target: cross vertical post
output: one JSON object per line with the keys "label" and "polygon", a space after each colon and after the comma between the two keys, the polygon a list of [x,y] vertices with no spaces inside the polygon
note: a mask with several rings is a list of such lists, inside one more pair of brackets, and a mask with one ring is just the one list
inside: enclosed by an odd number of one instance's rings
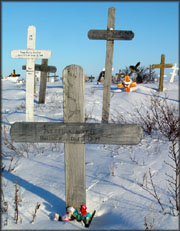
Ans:
{"label": "cross vertical post", "polygon": [[[45,102],[46,87],[47,81],[47,72],[45,71],[41,71],[40,82],[39,97],[39,104],[44,104]],[[48,59],[42,59],[42,66],[43,64],[46,68],[48,65]]]}
{"label": "cross vertical post", "polygon": [[[31,58],[29,58],[27,59],[26,70],[26,121],[33,121],[34,119],[34,100],[35,82],[35,71],[34,67],[35,63],[35,59]],[[36,30],[37,29],[33,26],[29,26],[28,28],[27,39],[27,50],[34,50],[35,48]]]}
{"label": "cross vertical post", "polygon": [[[109,117],[110,105],[110,91],[112,79],[112,72],[113,58],[114,40],[107,40],[106,45],[106,51],[105,70],[105,77],[104,82],[103,101],[102,118],[102,122],[108,122]],[[108,9],[108,21],[107,30],[114,30],[115,24],[115,8],[112,7]]]}
{"label": "cross vertical post", "polygon": [[[66,207],[71,206],[75,208],[79,209],[82,204],[86,204],[86,196],[85,173],[85,144],[80,144],[64,143],[65,153],[65,167],[66,189]],[[83,70],[80,66],[76,65],[70,65],[65,68],[63,72],[64,99],[64,123],[75,123],[79,122],[84,123],[85,119],[84,98],[84,77]]]}

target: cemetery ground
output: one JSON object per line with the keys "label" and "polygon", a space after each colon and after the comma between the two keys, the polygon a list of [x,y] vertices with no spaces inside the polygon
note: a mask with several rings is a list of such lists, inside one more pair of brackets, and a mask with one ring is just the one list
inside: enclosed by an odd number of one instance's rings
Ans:
{"label": "cemetery ground", "polygon": [[[164,92],[158,92],[158,83],[139,84],[129,92],[120,91],[115,84],[111,85],[110,123],[137,123],[144,127],[144,137],[138,145],[119,145],[85,144],[87,211],[91,213],[96,209],[96,214],[89,229],[95,230],[114,229],[122,230],[126,229],[135,230],[159,229],[164,230],[173,230],[178,229],[178,215],[174,185],[176,177],[174,169],[176,164],[172,157],[178,155],[177,146],[166,137],[162,131],[153,129],[155,125],[148,126],[148,119],[152,114],[152,102],[156,102],[157,109],[159,102],[172,108],[174,118],[179,118],[179,111],[178,80],[171,83],[164,79]],[[2,176],[1,180],[2,188],[2,229],[24,230],[28,229],[37,230],[59,230],[64,229],[75,230],[86,229],[79,223],[75,221],[67,222],[52,221],[50,218],[53,213],[65,214],[65,187],[64,164],[64,144],[56,143],[15,143],[11,141],[9,132],[11,123],[25,121],[25,84],[18,84],[9,78],[2,80],[2,161],[1,166]],[[63,87],[61,82],[47,82],[46,104],[38,104],[38,92],[35,96],[34,103],[34,122],[63,122]],[[101,123],[103,90],[103,83],[97,86],[95,81],[85,83],[85,121],[93,123]],[[36,84],[37,90],[40,84]]]}

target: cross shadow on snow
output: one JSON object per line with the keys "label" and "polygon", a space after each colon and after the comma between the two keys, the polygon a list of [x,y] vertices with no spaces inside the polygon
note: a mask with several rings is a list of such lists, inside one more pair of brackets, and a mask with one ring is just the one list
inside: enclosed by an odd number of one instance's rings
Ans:
{"label": "cross shadow on snow", "polygon": [[45,206],[47,211],[59,213],[61,214],[64,213],[65,209],[65,201],[55,195],[49,191],[31,183],[24,179],[11,173],[4,169],[3,172],[2,176],[13,183],[17,180],[19,186],[32,193],[36,195],[45,200],[45,202],[43,203]]}
{"label": "cross shadow on snow", "polygon": [[61,86],[46,86],[46,88],[63,88],[63,86],[59,85]]}
{"label": "cross shadow on snow", "polygon": [[99,217],[97,213],[95,216],[96,217],[94,217],[90,227],[91,229],[95,228],[99,228],[103,227],[103,229],[111,229],[112,226],[113,228],[113,230],[123,230],[124,227],[126,227],[126,229],[131,229],[132,227],[137,230],[140,227],[138,227],[133,223],[132,223],[126,219],[118,213],[116,213],[112,211],[108,211],[103,214],[100,214]]}

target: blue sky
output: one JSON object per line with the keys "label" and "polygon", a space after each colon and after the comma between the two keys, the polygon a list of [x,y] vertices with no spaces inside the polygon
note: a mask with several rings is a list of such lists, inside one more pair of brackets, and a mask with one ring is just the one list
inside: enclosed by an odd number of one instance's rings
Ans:
{"label": "blue sky", "polygon": [[[165,62],[174,64],[179,62],[179,13],[178,9],[179,5],[178,1],[160,2],[127,2],[129,1],[89,2],[84,1],[78,2],[20,2],[7,2],[3,1],[2,7],[2,76],[10,74],[14,69],[25,78],[25,71],[22,70],[22,65],[26,64],[26,59],[13,59],[10,55],[11,50],[16,49],[26,49],[27,45],[27,29],[30,24],[36,26],[36,49],[51,50],[53,55],[49,60],[49,65],[53,65],[57,67],[57,73],[61,78],[63,69],[70,64],[75,64],[79,65],[84,69],[84,73],[88,75],[98,76],[100,72],[105,66],[106,44],[106,40],[89,40],[87,34],[90,29],[107,29],[107,16],[109,7],[116,7],[115,30],[132,30],[135,35],[132,41],[114,41],[113,69],[114,68],[113,74],[117,73],[119,69],[122,69],[130,65],[135,65],[139,60],[142,66],[147,66],[160,63],[161,54],[165,54]],[[35,63],[41,63],[41,60],[37,59]],[[165,73],[169,73],[172,69],[167,71],[167,68]]]}

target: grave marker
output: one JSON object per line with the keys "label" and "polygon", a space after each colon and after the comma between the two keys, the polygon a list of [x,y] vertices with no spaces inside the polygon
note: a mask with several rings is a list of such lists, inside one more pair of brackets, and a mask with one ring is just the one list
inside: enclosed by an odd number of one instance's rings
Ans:
{"label": "grave marker", "polygon": [[11,57],[14,58],[23,58],[27,59],[26,70],[26,121],[33,121],[34,119],[34,89],[35,69],[35,59],[47,59],[51,57],[51,51],[47,50],[35,50],[35,46],[36,30],[35,26],[30,26],[28,27],[27,40],[27,50],[12,50],[11,53]]}
{"label": "grave marker", "polygon": [[105,72],[104,88],[103,95],[103,101],[102,118],[102,122],[108,123],[110,106],[110,90],[112,79],[112,72],[113,54],[114,40],[132,40],[135,34],[131,31],[114,30],[115,26],[115,9],[116,8],[112,7],[108,9],[108,21],[107,30],[90,30],[88,33],[88,38],[90,39],[103,40],[107,40],[106,47],[106,51]]}
{"label": "grave marker", "polygon": [[158,91],[161,92],[163,91],[163,85],[164,73],[164,69],[166,68],[170,68],[174,65],[170,64],[165,64],[165,56],[163,53],[161,56],[161,63],[159,64],[154,64],[153,63],[152,68],[160,68],[160,76],[159,87]]}
{"label": "grave marker", "polygon": [[[41,73],[40,81],[39,98],[39,104],[44,104],[45,102],[46,87],[47,81],[47,73],[52,72],[50,73],[55,73],[57,70],[58,69],[54,66],[48,66],[48,59],[42,59],[42,63],[40,64],[35,64],[35,71],[40,71]],[[26,70],[26,65],[23,65],[22,68],[24,70]]]}
{"label": "grave marker", "polygon": [[85,144],[87,143],[94,144],[92,143],[99,144],[103,143],[110,144],[121,144],[125,145],[130,144],[138,144],[143,136],[143,131],[138,125],[130,124],[123,125],[119,124],[104,124],[84,123],[85,119],[84,106],[84,89],[83,70],[80,66],[74,65],[70,65],[65,68],[63,72],[64,96],[64,123],[42,122],[17,122],[12,125],[10,132],[12,140],[16,142],[29,142],[64,143],[65,155],[66,201],[66,206],[72,206],[78,210],[82,204],[86,204],[86,193],[85,170]]}
{"label": "grave marker", "polygon": [[176,62],[175,65],[172,67],[173,71],[174,72],[170,72],[171,76],[170,81],[171,83],[174,82],[174,79],[176,75],[176,70],[180,69],[178,68]]}

